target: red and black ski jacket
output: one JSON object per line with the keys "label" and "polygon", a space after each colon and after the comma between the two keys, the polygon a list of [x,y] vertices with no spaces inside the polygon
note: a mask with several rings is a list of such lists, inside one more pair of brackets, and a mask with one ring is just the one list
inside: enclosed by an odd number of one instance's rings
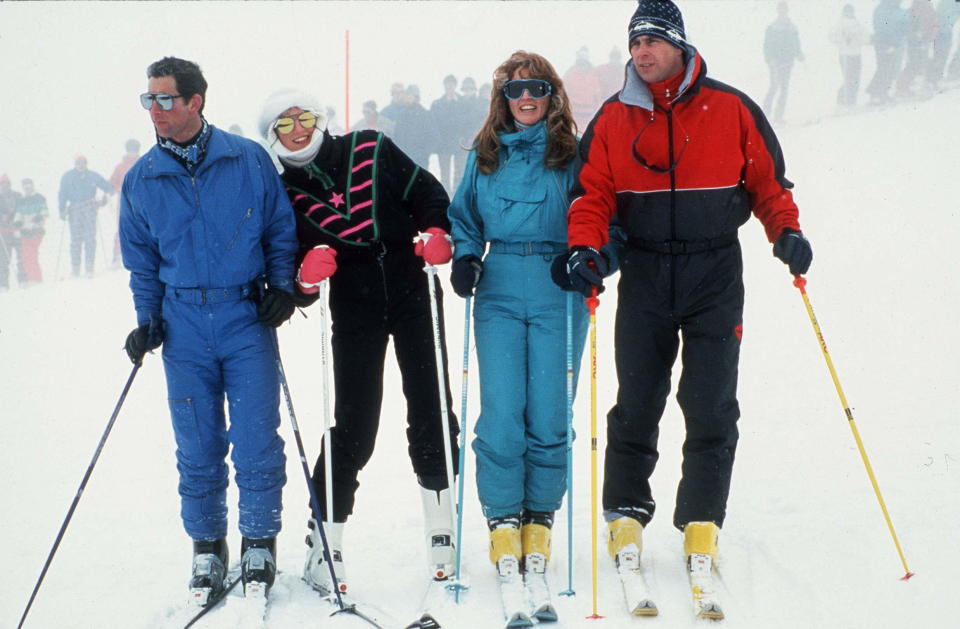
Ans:
{"label": "red and black ski jacket", "polygon": [[737,229],[754,213],[761,222],[771,243],[788,227],[799,231],[798,212],[790,191],[794,185],[785,178],[784,160],[777,138],[759,107],[743,93],[707,76],[706,65],[693,47],[676,97],[664,107],[656,105],[652,93],[629,62],[624,88],[605,102],[590,123],[580,145],[582,162],[568,215],[569,246],[585,245],[598,249],[608,240],[608,225],[615,215],[631,241],[681,244],[693,242],[726,241],[736,237]]}

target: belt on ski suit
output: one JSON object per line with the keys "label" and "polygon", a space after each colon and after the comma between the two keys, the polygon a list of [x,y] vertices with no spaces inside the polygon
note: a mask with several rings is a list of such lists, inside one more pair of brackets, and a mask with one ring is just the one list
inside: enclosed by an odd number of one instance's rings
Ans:
{"label": "belt on ski suit", "polygon": [[258,285],[252,282],[243,285],[219,288],[186,288],[166,286],[164,295],[178,301],[198,305],[202,305],[238,301],[258,296]]}
{"label": "belt on ski suit", "polygon": [[506,242],[494,241],[490,243],[489,252],[491,253],[520,255],[522,256],[565,253],[568,249],[565,243],[541,242]]}
{"label": "belt on ski suit", "polygon": [[730,245],[737,241],[737,233],[733,232],[709,239],[682,241],[678,240],[664,241],[653,241],[630,237],[627,242],[628,246],[645,251],[673,255],[679,255],[697,253],[716,249]]}

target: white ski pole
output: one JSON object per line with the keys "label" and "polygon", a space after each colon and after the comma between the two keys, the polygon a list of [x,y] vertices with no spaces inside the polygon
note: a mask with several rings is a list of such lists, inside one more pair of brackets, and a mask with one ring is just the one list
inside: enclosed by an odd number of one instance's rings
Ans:
{"label": "white ski pole", "polygon": [[332,472],[331,416],[330,411],[329,375],[329,362],[327,357],[328,297],[329,279],[324,279],[320,284],[320,297],[321,349],[320,353],[322,377],[323,409],[323,420],[324,432],[323,443],[325,455],[324,460],[325,493],[326,513],[329,522],[334,522]]}
{"label": "white ski pole", "polygon": [[[449,428],[449,414],[446,395],[446,375],[444,367],[439,315],[438,311],[436,291],[436,283],[437,267],[426,263],[423,272],[427,273],[429,290],[434,342],[437,377],[441,415],[442,431],[451,514],[456,512],[456,481],[453,469],[452,447]],[[459,580],[459,573],[453,578]]]}

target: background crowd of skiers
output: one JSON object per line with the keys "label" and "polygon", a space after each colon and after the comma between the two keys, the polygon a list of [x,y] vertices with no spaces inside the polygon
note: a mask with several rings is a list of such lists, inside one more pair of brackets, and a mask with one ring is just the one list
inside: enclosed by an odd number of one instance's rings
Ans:
{"label": "background crowd of skiers", "polygon": [[[929,94],[946,82],[960,81],[960,51],[954,31],[960,18],[960,3],[955,0],[878,0],[871,16],[859,16],[851,3],[842,4],[837,22],[828,29],[828,39],[837,49],[842,81],[837,94],[837,104],[845,109],[856,106],[864,93],[870,105],[882,105]],[[432,154],[438,157],[440,181],[451,197],[462,176],[468,148],[488,112],[491,83],[479,84],[470,75],[460,79],[451,74],[442,79],[442,94],[425,108],[418,85],[391,84],[389,103],[381,108],[375,100],[364,100],[360,117],[349,130],[373,129],[386,133],[417,163],[427,168]],[[131,139],[108,180],[88,168],[83,154],[76,157],[75,167],[62,176],[59,194],[59,215],[69,227],[69,245],[62,237],[57,247],[67,249],[72,277],[92,276],[98,246],[107,265],[119,265],[119,242],[115,225],[119,201],[110,197],[117,192],[127,170],[139,156],[139,141]],[[39,250],[47,229],[45,223],[50,211],[45,197],[34,188],[33,179],[23,179],[17,192],[7,174],[0,175],[0,292],[9,289],[15,276],[18,286],[28,287],[44,280]],[[769,69],[769,85],[762,102],[765,114],[776,123],[784,120],[793,65],[804,60],[799,30],[789,17],[789,2],[780,2],[764,36],[763,57]],[[589,50],[584,45],[577,50],[573,65],[562,75],[578,131],[582,134],[600,103],[622,85],[624,62],[621,46],[612,46],[605,64],[592,64]],[[875,58],[875,72],[864,88],[862,82],[863,55],[872,48]],[[346,131],[336,122],[334,109],[328,106],[324,109],[332,135]],[[229,131],[243,134],[236,124]],[[63,254],[57,251],[58,266]]]}

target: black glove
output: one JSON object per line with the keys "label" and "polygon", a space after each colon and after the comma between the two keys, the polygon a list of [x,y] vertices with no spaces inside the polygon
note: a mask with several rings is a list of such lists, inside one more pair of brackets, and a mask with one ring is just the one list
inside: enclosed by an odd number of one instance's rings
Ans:
{"label": "black glove", "polygon": [[320,295],[320,291],[318,290],[312,293],[302,293],[298,286],[293,293],[293,303],[298,308],[304,308],[308,307],[317,301]]}
{"label": "black glove", "polygon": [[258,320],[264,324],[273,327],[278,327],[292,316],[296,308],[293,293],[273,287],[268,287],[262,297],[258,306]]}
{"label": "black glove", "polygon": [[603,279],[609,268],[609,263],[603,254],[590,247],[579,245],[569,249],[569,257],[567,261],[567,270],[572,289],[580,293],[585,297],[590,297],[595,286],[598,294],[604,292]]}
{"label": "black glove", "polygon": [[574,291],[567,269],[567,264],[570,255],[569,252],[558,255],[552,262],[550,271],[552,280],[558,287],[565,291]]}
{"label": "black glove", "polygon": [[139,326],[129,333],[126,339],[124,348],[132,362],[136,364],[141,362],[146,352],[155,349],[161,345],[165,337],[165,321],[157,314],[150,314],[150,323]]}
{"label": "black glove", "polygon": [[802,275],[806,273],[810,266],[812,259],[812,249],[808,240],[799,232],[790,228],[785,228],[773,246],[773,255],[789,266],[792,275]]}
{"label": "black glove", "polygon": [[451,283],[454,290],[457,295],[463,298],[473,295],[474,289],[479,282],[483,271],[483,262],[476,256],[472,255],[468,255],[457,259],[453,262],[451,272]]}

